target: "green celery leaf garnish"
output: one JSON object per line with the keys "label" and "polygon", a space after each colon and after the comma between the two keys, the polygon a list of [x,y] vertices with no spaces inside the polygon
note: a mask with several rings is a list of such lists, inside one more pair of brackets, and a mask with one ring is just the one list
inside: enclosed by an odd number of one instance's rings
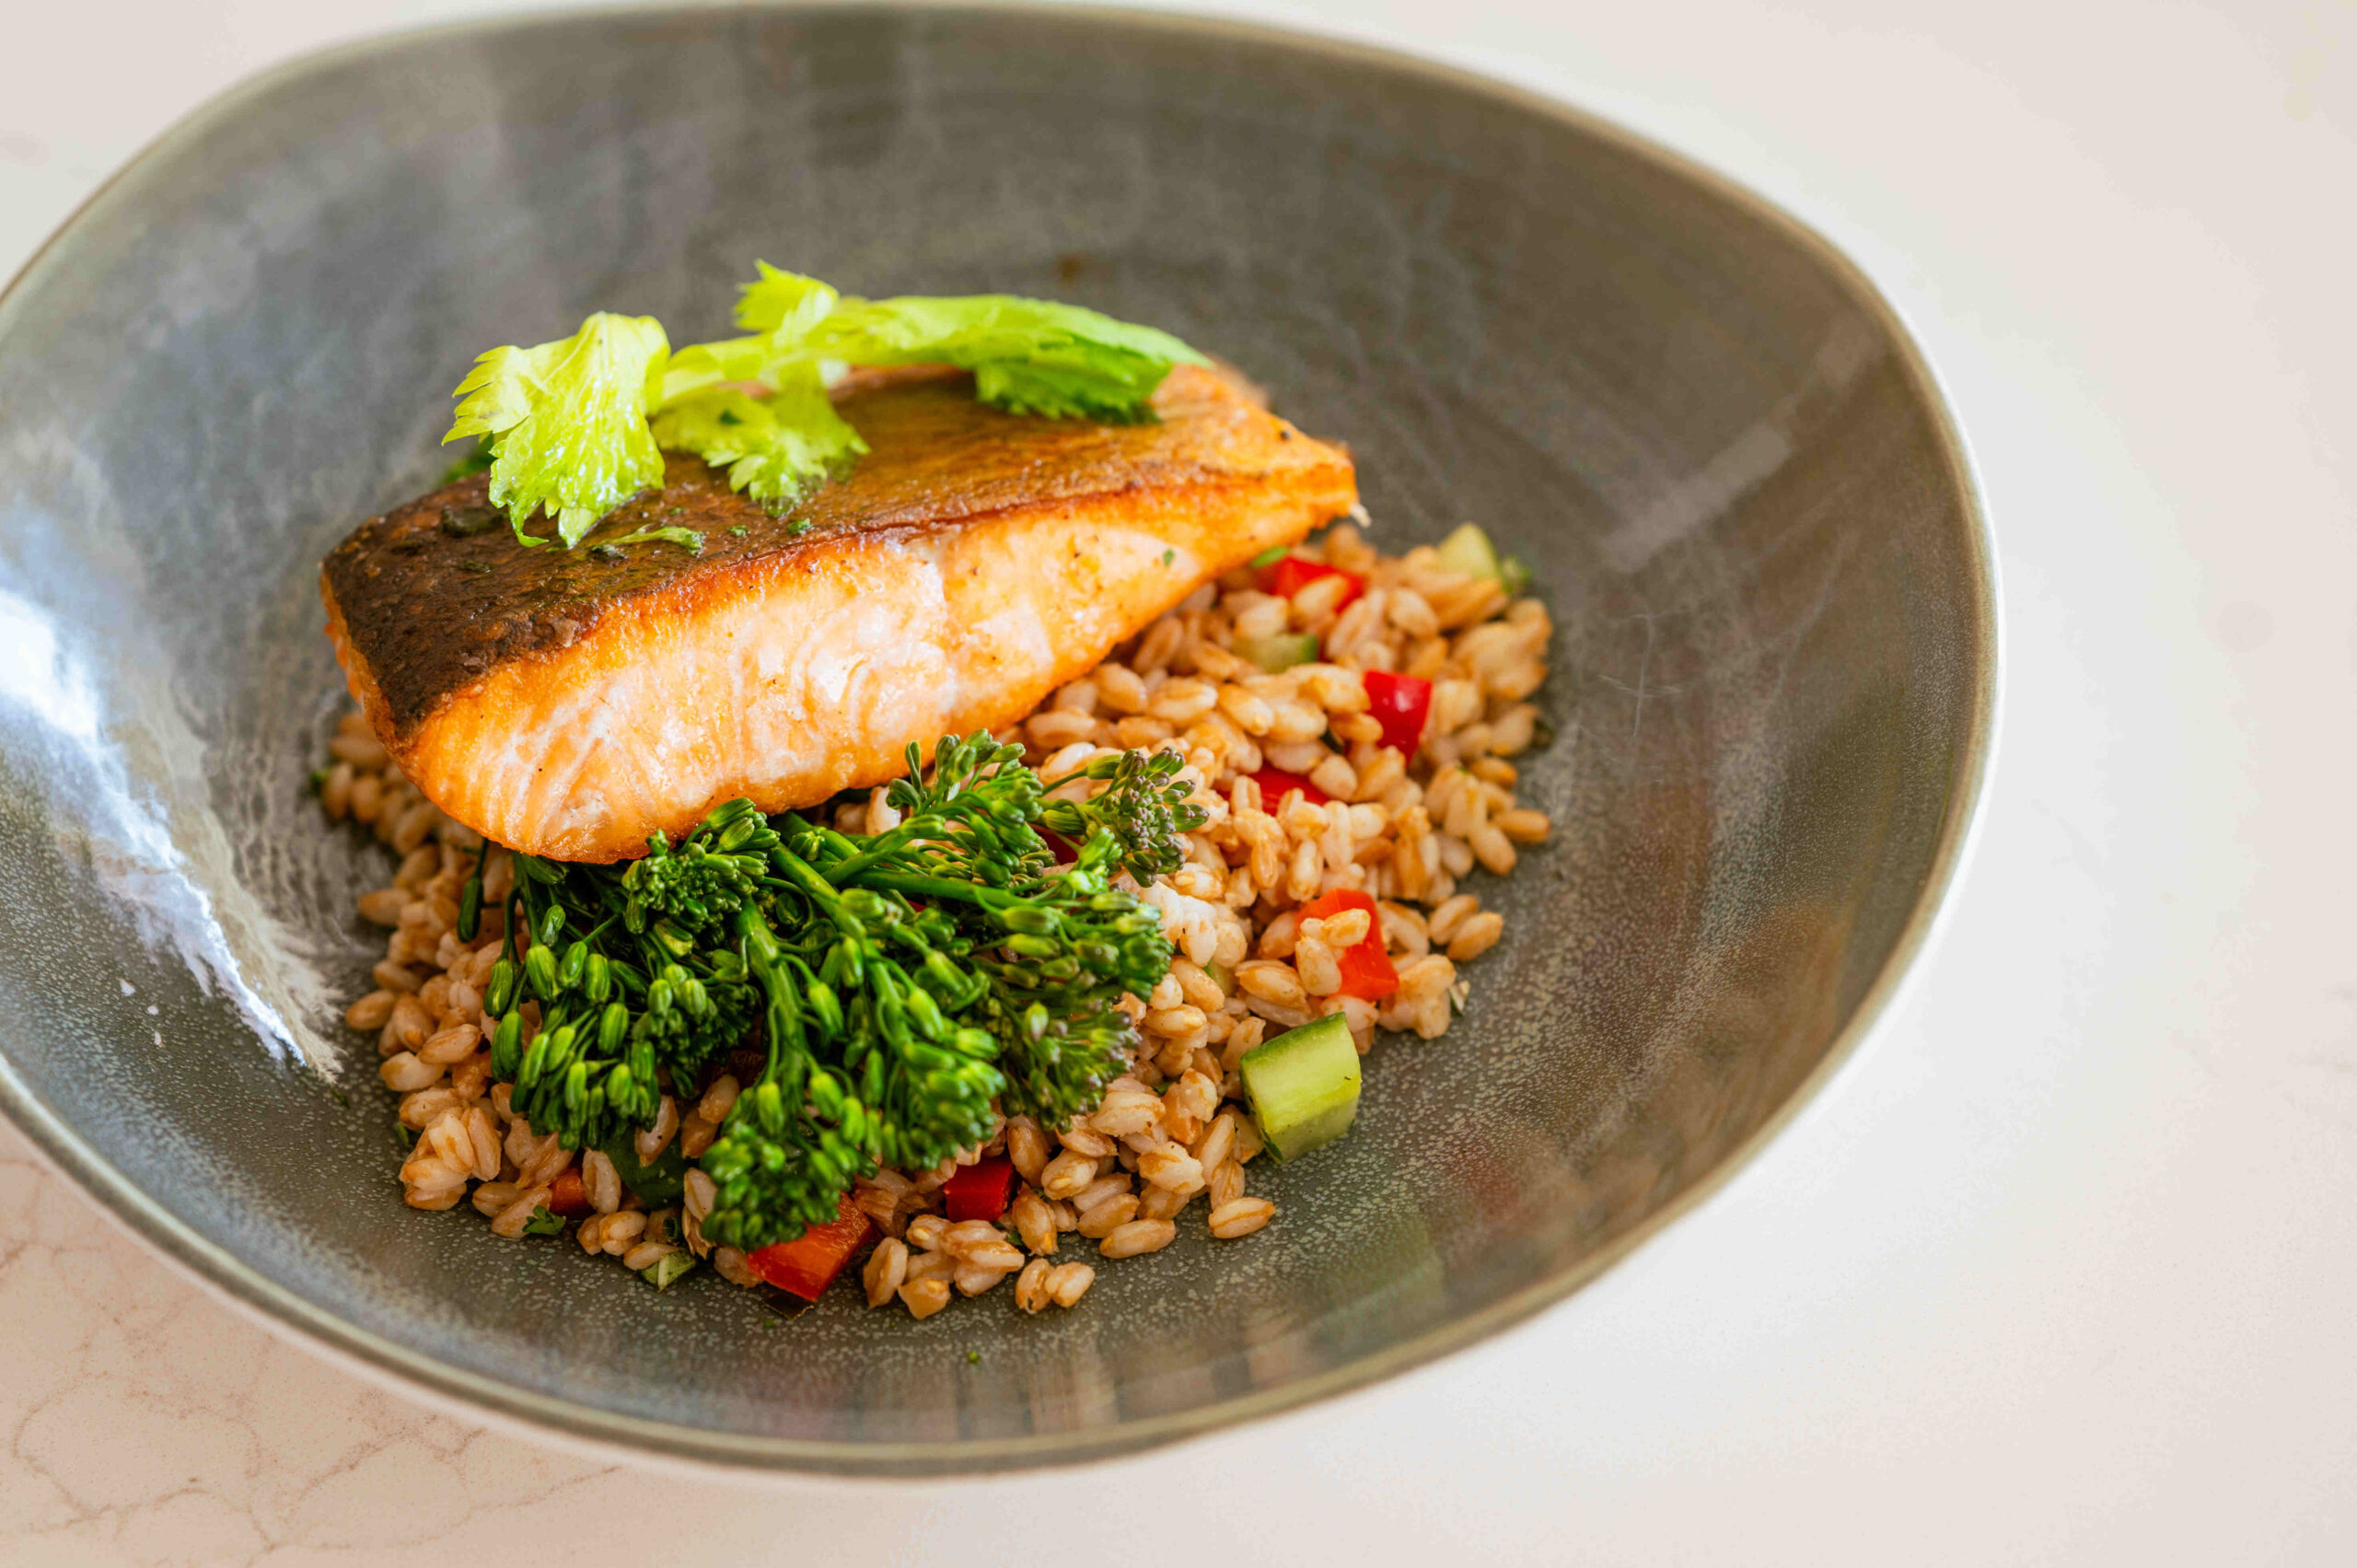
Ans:
{"label": "green celery leaf garnish", "polygon": [[774,395],[758,399],[730,386],[708,386],[679,398],[656,415],[653,436],[663,447],[693,452],[715,467],[726,467],[731,487],[781,509],[796,502],[832,473],[869,450],[858,433],[836,413],[813,366],[795,366]]}
{"label": "green celery leaf garnish", "polygon": [[528,546],[547,542],[525,532],[525,524],[544,507],[555,517],[560,537],[568,549],[578,542],[600,518],[630,495],[663,481],[663,460],[647,422],[648,407],[659,389],[669,348],[663,329],[653,318],[598,313],[587,318],[573,337],[528,348],[503,346],[485,353],[453,394],[462,399],[446,442],[469,436],[493,437],[490,498],[507,511],[516,538]]}
{"label": "green celery leaf garnish", "polygon": [[688,346],[673,357],[663,380],[661,407],[668,409],[703,389],[734,384],[740,391],[752,383],[781,389],[816,371],[816,362],[805,342],[812,330],[834,309],[839,297],[835,290],[818,280],[783,271],[760,261],[760,278],[742,288],[734,318],[753,335]]}
{"label": "green celery leaf garnish", "polygon": [[817,279],[783,271],[764,261],[756,261],[759,275],[754,283],[742,286],[734,316],[739,326],[783,342],[799,342],[835,310],[840,297],[836,290]]}
{"label": "green celery leaf garnish", "polygon": [[[569,549],[621,500],[663,480],[662,448],[691,452],[727,470],[732,487],[784,511],[869,449],[828,398],[827,379],[844,367],[944,364],[972,371],[979,400],[1015,413],[1129,423],[1151,419],[1151,397],[1175,364],[1209,362],[1172,335],[1072,305],[1009,296],[844,298],[824,283],[760,262],[758,278],[741,290],[735,319],[747,334],[671,351],[655,319],[596,314],[571,338],[533,347],[491,350],[457,390],[462,401],[448,439],[479,435],[490,444],[491,500],[505,508],[519,543],[541,545],[524,527],[543,507],[557,519],[559,537]],[[696,535],[676,529],[646,531],[614,545],[660,538],[700,549]]]}
{"label": "green celery leaf garnish", "polygon": [[807,343],[820,357],[863,366],[947,364],[973,371],[981,401],[1018,413],[1134,423],[1149,416],[1151,396],[1174,364],[1207,364],[1202,355],[1167,332],[1120,321],[1077,306],[1004,296],[957,297],[904,296],[879,300],[844,299],[811,331]]}

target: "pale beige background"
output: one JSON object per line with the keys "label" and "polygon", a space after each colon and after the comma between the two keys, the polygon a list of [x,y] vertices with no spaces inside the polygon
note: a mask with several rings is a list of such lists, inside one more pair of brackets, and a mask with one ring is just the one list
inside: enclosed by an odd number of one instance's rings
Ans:
{"label": "pale beige background", "polygon": [[[0,1563],[1050,1562],[1090,1507],[1144,1510],[1156,1560],[1173,1562],[2346,1563],[2357,1553],[2357,924],[2349,807],[2357,655],[2351,193],[2357,191],[2357,12],[2347,0],[2201,5],[1917,1],[1240,0],[1237,8],[1415,46],[1612,112],[1757,184],[1851,248],[1913,319],[1958,402],[2000,532],[2009,667],[1997,778],[1945,940],[1867,1052],[1733,1189],[1575,1301],[1498,1342],[1350,1400],[1107,1469],[973,1486],[747,1488],[590,1462],[429,1412],[249,1327],[136,1249],[0,1137]],[[320,42],[478,7],[440,4],[0,0],[0,267],[14,265],[106,171],[185,110],[241,75]]]}

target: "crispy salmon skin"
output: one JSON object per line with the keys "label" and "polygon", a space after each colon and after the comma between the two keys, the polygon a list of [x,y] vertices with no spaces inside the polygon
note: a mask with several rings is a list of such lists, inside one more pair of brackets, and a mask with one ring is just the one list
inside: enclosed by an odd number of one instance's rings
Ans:
{"label": "crispy salmon skin", "polygon": [[[363,524],[329,555],[321,573],[329,631],[352,692],[404,773],[443,811],[500,844],[566,861],[609,862],[643,853],[649,833],[684,834],[714,805],[742,795],[776,812],[898,776],[907,744],[1012,723],[1203,583],[1353,508],[1357,495],[1349,456],[1271,416],[1235,377],[1182,365],[1155,394],[1156,422],[1123,426],[1008,415],[977,402],[963,377],[931,373],[877,377],[837,401],[872,448],[853,470],[782,517],[729,491],[725,477],[694,458],[668,454],[664,486],[621,506],[577,550],[519,547],[475,475]],[[598,542],[646,527],[684,526],[703,534],[702,555],[662,542],[599,552]]]}

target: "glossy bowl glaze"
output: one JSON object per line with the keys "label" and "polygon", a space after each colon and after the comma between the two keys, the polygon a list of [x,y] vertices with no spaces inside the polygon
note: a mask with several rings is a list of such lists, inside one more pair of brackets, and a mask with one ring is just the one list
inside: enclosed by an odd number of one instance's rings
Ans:
{"label": "glossy bowl glaze", "polygon": [[[441,1392],[595,1441],[746,1466],[911,1473],[1071,1460],[1142,1446],[1346,1388],[1460,1346],[1564,1295],[1705,1192],[1823,1081],[1919,946],[1968,824],[1987,745],[1994,632],[1987,555],[1964,460],[1931,380],[1890,311],[1828,247],[1740,191],[1562,108],[1415,62],[1284,34],[1128,14],[901,8],[599,13],[401,37],[305,62],[245,87],[183,122],[91,201],[0,299],[0,1083],[8,1112],[103,1202],[203,1277],[309,1336]],[[1352,445],[1381,541],[1399,549],[1474,517],[1534,566],[1557,615],[1549,746],[1527,759],[1523,793],[1561,828],[1492,899],[1510,921],[1446,1041],[1378,1044],[1357,1131],[1312,1160],[1252,1173],[1282,1217],[1249,1243],[1212,1244],[1196,1220],[1167,1255],[1105,1270],[1081,1309],[1027,1319],[998,1295],[923,1325],[838,1295],[789,1325],[705,1273],[664,1295],[564,1245],[502,1242],[470,1215],[408,1212],[375,1051],[338,1022],[373,953],[351,900],[385,870],[384,852],[327,827],[303,786],[343,703],[314,585],[319,557],[354,522],[432,482],[451,387],[481,347],[560,336],[593,308],[656,313],[682,338],[715,335],[755,256],[866,293],[1002,290],[1062,296],[1161,325],[1248,368],[1305,427]]]}

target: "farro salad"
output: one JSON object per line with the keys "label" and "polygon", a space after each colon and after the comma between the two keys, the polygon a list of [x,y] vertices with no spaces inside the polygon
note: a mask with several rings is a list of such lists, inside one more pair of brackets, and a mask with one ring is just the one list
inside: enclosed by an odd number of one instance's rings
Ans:
{"label": "farro salad", "polygon": [[812,1301],[855,1264],[866,1301],[925,1318],[1008,1280],[1024,1312],[1078,1303],[1102,1260],[1163,1249],[1199,1198],[1211,1237],[1247,1237],[1276,1216],[1245,1167],[1304,1156],[1349,1132],[1377,1032],[1443,1036],[1504,922],[1461,881],[1508,873],[1550,823],[1515,802],[1516,757],[1535,743],[1550,618],[1477,527],[1391,557],[1366,543],[1347,456],[1270,415],[1245,383],[1166,335],[1050,303],[984,297],[858,301],[766,266],[738,308],[746,337],[673,352],[650,319],[592,318],[572,340],[483,355],[453,434],[488,437],[440,490],[355,529],[322,574],[331,634],[356,699],[314,781],[328,816],[366,825],[400,859],[358,911],[390,935],[346,1024],[375,1036],[408,1148],[399,1177],[413,1209],[474,1208],[502,1237],[563,1235],[665,1288],[696,1269]]}

